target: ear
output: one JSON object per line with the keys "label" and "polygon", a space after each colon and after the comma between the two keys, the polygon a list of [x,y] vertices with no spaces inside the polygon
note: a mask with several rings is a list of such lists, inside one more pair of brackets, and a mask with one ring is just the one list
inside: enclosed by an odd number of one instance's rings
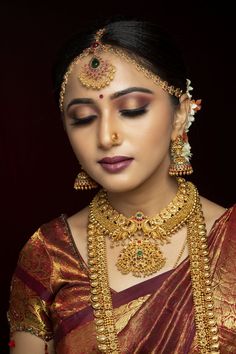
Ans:
{"label": "ear", "polygon": [[187,120],[190,107],[190,101],[186,93],[182,95],[179,100],[179,105],[174,114],[173,129],[172,127],[171,140],[174,141],[180,134],[182,137],[184,130]]}

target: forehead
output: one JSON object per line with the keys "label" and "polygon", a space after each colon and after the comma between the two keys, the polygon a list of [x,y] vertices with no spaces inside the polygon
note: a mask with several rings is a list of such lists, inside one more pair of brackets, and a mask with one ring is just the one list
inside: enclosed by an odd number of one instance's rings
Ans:
{"label": "forehead", "polygon": [[106,61],[108,65],[112,65],[115,69],[114,77],[106,87],[99,89],[94,89],[83,86],[78,77],[85,66],[89,64],[92,58],[92,55],[88,55],[88,56],[84,58],[79,60],[77,64],[75,64],[68,78],[68,82],[66,88],[64,100],[65,105],[72,99],[78,97],[87,97],[96,98],[99,92],[105,95],[110,95],[118,91],[120,91],[132,86],[139,86],[147,88],[155,92],[165,92],[153,82],[152,79],[145,77],[144,72],[137,70],[134,63],[128,62],[124,59],[110,53],[104,53],[100,55],[102,60]]}

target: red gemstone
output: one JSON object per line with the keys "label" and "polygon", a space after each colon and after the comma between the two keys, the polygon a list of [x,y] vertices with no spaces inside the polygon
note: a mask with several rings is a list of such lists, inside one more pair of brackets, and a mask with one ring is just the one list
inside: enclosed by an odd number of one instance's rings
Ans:
{"label": "red gemstone", "polygon": [[183,135],[183,140],[186,142],[188,142],[188,137],[186,132],[184,132]]}
{"label": "red gemstone", "polygon": [[93,42],[92,45],[93,48],[97,48],[99,45],[99,43],[97,42]]}
{"label": "red gemstone", "polygon": [[8,346],[12,348],[15,347],[15,341],[14,340],[10,340],[8,344]]}

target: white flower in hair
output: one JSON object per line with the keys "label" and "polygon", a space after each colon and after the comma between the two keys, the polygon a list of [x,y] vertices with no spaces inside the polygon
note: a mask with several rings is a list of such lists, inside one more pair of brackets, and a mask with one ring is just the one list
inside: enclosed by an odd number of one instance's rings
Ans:
{"label": "white flower in hair", "polygon": [[194,114],[201,109],[201,99],[194,101],[196,100],[192,100],[192,96],[191,92],[193,89],[192,85],[191,87],[191,82],[188,78],[187,81],[187,86],[186,93],[190,101],[189,113],[188,114],[187,121],[185,126],[184,139],[184,143],[182,152],[182,156],[189,162],[191,157],[192,157],[191,148],[190,143],[189,145],[187,134],[189,130],[190,126],[191,126],[195,119]]}
{"label": "white flower in hair", "polygon": [[192,158],[191,148],[190,144],[187,142],[185,142],[182,150],[182,154],[181,154],[189,163],[191,156]]}
{"label": "white flower in hair", "polygon": [[194,101],[196,100],[191,100],[192,98],[192,94],[189,92],[193,90],[193,87],[191,86],[191,82],[188,78],[187,81],[187,88],[186,93],[188,97],[190,100],[190,105],[188,117],[185,128],[185,132],[187,133],[188,132],[190,127],[194,121],[195,119],[194,114],[201,109],[201,99]]}

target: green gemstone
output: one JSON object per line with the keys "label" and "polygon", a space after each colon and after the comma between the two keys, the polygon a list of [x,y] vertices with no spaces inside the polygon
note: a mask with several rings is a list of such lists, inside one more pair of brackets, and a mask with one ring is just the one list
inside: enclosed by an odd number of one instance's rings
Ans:
{"label": "green gemstone", "polygon": [[137,256],[140,257],[142,257],[143,253],[143,251],[142,250],[138,250],[137,252]]}
{"label": "green gemstone", "polygon": [[94,59],[93,57],[90,64],[93,69],[94,69],[98,68],[100,64],[100,60],[98,58],[94,57]]}

